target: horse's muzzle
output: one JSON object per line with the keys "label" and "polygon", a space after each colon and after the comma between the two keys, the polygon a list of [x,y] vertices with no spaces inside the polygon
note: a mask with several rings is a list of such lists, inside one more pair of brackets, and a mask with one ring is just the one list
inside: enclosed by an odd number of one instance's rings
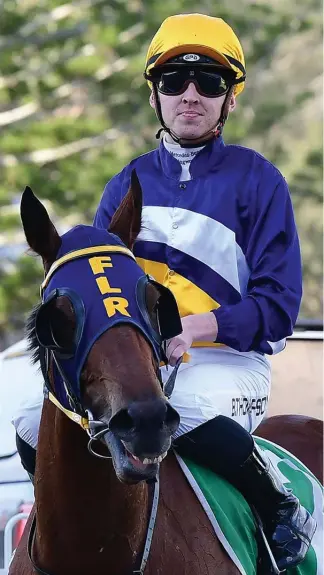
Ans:
{"label": "horse's muzzle", "polygon": [[141,458],[151,458],[158,457],[169,449],[172,436],[179,426],[180,418],[176,410],[164,398],[155,398],[149,400],[132,402],[127,408],[119,410],[110,420],[109,425],[110,431],[123,442],[126,448],[134,455]]}

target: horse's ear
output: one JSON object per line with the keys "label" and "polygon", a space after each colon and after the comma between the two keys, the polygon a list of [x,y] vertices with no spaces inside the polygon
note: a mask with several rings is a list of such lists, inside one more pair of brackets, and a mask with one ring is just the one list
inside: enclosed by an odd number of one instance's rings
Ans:
{"label": "horse's ear", "polygon": [[33,193],[30,187],[27,186],[23,192],[20,207],[20,214],[27,242],[34,252],[41,256],[44,264],[49,265],[55,261],[57,253],[61,245],[61,239],[44,206]]}
{"label": "horse's ear", "polygon": [[140,231],[141,226],[142,206],[142,189],[136,172],[134,169],[131,174],[131,183],[128,191],[112,218],[108,231],[117,235],[128,248],[132,250],[135,241]]}

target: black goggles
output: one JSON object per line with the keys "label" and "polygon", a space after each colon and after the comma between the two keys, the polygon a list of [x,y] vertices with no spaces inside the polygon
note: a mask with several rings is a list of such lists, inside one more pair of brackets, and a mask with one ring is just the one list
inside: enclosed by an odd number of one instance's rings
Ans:
{"label": "black goggles", "polygon": [[208,70],[200,68],[183,67],[180,69],[171,69],[163,71],[155,81],[158,91],[162,94],[171,96],[175,96],[184,93],[190,83],[194,83],[197,91],[201,96],[212,98],[219,97],[226,94],[235,82],[235,75],[222,70]]}

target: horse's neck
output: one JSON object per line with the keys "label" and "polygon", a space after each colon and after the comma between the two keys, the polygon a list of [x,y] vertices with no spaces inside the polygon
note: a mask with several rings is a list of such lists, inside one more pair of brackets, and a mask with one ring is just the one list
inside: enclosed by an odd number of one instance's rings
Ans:
{"label": "horse's neck", "polygon": [[45,401],[39,437],[37,466],[35,482],[38,534],[36,545],[36,557],[41,567],[50,573],[64,575],[74,573],[81,575],[96,572],[104,573],[109,563],[109,571],[117,575],[131,572],[129,566],[133,565],[138,553],[142,548],[147,526],[148,505],[146,484],[131,486],[122,485],[117,479],[110,461],[97,459],[87,451],[87,437],[84,431],[48,402]]}
{"label": "horse's neck", "polygon": [[[52,575],[87,575],[97,573],[104,575],[131,575],[135,565],[137,553],[142,550],[147,528],[148,514],[147,485],[142,483],[136,486],[123,486],[116,477],[109,461],[95,459],[86,449],[87,436],[77,425],[71,422],[51,404],[45,401],[38,445],[38,457],[35,484],[37,515],[37,536],[34,558],[41,568]],[[216,538],[206,515],[171,453],[161,467],[161,494],[156,528],[145,575],[168,575],[172,573],[199,575],[240,575]]]}

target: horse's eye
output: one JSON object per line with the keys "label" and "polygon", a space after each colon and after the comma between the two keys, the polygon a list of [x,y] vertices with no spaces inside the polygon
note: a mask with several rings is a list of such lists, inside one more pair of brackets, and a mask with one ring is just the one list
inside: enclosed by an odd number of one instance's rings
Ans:
{"label": "horse's eye", "polygon": [[158,307],[159,292],[157,290],[153,285],[147,283],[145,296],[146,298],[146,304],[150,319],[152,326],[157,333],[159,331],[157,311]]}
{"label": "horse's eye", "polygon": [[67,315],[65,311],[56,307],[49,319],[50,323],[50,330],[52,334],[53,339],[59,347],[66,350],[71,348],[73,343],[75,331],[75,327],[74,314]]}

